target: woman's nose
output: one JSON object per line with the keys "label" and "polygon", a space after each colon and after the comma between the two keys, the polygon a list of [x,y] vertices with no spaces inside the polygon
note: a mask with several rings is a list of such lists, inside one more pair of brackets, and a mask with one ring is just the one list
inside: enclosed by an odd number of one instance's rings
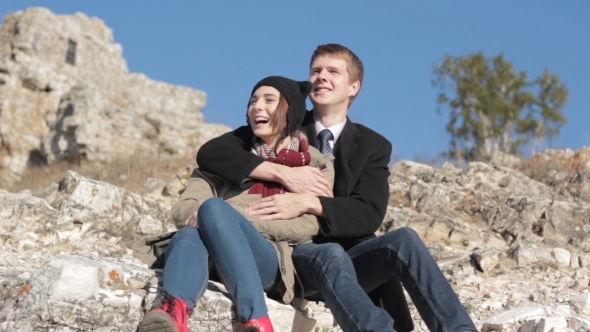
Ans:
{"label": "woman's nose", "polygon": [[255,102],[254,107],[256,111],[260,111],[264,109],[263,108],[264,102],[261,100],[259,100]]}

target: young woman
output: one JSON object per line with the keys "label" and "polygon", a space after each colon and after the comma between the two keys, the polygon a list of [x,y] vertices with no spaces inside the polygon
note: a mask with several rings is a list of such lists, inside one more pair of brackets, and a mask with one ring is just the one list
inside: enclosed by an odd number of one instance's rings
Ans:
{"label": "young woman", "polygon": [[[163,279],[164,293],[140,324],[138,331],[188,331],[187,320],[196,303],[205,291],[209,277],[208,262],[210,258],[221,282],[225,284],[236,307],[237,331],[274,331],[268,315],[263,292],[286,303],[290,303],[294,296],[295,274],[291,259],[292,246],[310,241],[319,231],[317,217],[306,213],[294,219],[265,221],[244,212],[249,203],[267,197],[288,192],[280,183],[254,180],[239,187],[233,186],[217,176],[196,169],[193,173],[184,192],[172,209],[172,214],[178,228],[182,228],[172,239],[165,254],[165,265]],[[331,184],[334,173],[331,156],[322,154],[314,148],[309,146],[305,135],[298,130],[306,111],[305,100],[311,89],[310,82],[297,82],[280,76],[272,76],[263,79],[254,86],[248,105],[247,118],[248,126],[237,128],[240,133],[247,131],[254,142],[252,152],[268,161],[293,167],[316,167]]]}

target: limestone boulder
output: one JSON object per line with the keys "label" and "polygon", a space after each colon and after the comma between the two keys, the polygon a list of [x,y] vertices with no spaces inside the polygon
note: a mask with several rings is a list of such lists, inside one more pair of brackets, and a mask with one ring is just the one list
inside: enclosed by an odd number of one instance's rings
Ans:
{"label": "limestone boulder", "polygon": [[[142,224],[140,228],[146,231],[150,228],[150,234],[163,232],[169,230],[166,226],[170,221],[170,207],[165,204],[104,182],[87,179],[70,170],[59,184],[57,197],[51,203],[57,207],[61,213],[57,225],[60,229],[71,230],[78,224],[101,222],[122,229],[130,225]],[[158,232],[154,228],[157,224],[161,225]]]}
{"label": "limestone boulder", "polygon": [[154,81],[142,74],[129,73],[122,46],[114,41],[113,31],[102,20],[79,13],[72,15],[56,15],[44,8],[30,8],[7,16],[0,28],[0,176],[6,184],[18,181],[28,165],[41,165],[61,160],[71,160],[107,163],[117,159],[128,160],[139,149],[150,155],[166,158],[177,156],[193,155],[204,142],[230,130],[227,126],[205,123],[201,110],[206,104],[206,93],[191,88]]}
{"label": "limestone boulder", "polygon": [[55,325],[77,330],[89,330],[99,328],[103,330],[119,329],[125,331],[133,331],[142,317],[142,308],[147,288],[157,286],[157,281],[153,281],[154,271],[118,260],[86,255],[61,255],[51,259],[33,273],[30,279],[22,286],[17,307],[12,316],[8,318],[7,330],[32,330],[47,329]]}
{"label": "limestone boulder", "polygon": [[143,195],[168,204],[173,205],[184,191],[192,172],[197,166],[196,164],[192,164],[178,169],[176,173],[169,178],[168,182],[155,179],[147,179],[142,188],[141,191]]}

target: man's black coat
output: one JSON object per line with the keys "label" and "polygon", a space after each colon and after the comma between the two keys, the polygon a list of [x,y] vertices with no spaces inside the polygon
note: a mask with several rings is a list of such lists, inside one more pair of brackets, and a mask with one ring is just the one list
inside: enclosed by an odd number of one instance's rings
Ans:
{"label": "man's black coat", "polygon": [[[392,148],[391,143],[379,134],[362,125],[352,123],[348,118],[343,130],[334,147],[335,180],[333,190],[334,198],[319,197],[327,218],[320,218],[321,234],[314,239],[315,243],[333,242],[341,244],[346,250],[363,241],[375,237],[374,233],[380,226],[385,215],[389,197],[389,187],[388,183],[389,171],[388,165]],[[197,155],[197,162],[200,168],[220,176],[237,185],[242,185],[245,178],[264,160],[250,152],[253,140],[253,133],[249,127],[244,126],[208,142],[202,146]],[[375,303],[385,308],[394,318],[396,331],[409,331],[414,328],[399,280],[393,280],[369,294]],[[310,145],[318,147],[317,136],[312,112],[308,111],[301,127],[302,131],[307,135]],[[403,297],[392,304],[391,298]]]}

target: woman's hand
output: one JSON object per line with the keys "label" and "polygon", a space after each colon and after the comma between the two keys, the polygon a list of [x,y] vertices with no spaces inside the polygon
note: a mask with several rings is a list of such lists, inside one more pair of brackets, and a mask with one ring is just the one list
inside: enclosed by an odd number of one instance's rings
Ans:
{"label": "woman's hand", "polygon": [[318,168],[307,166],[303,167],[282,167],[283,179],[282,183],[290,192],[304,194],[311,194],[315,196],[319,196],[334,197],[329,183]]}
{"label": "woman's hand", "polygon": [[310,194],[305,194],[285,193],[262,198],[255,202],[250,203],[245,210],[245,212],[252,215],[259,216],[261,220],[267,221],[274,220],[285,220],[292,219],[306,213],[310,213],[319,216],[325,217],[322,205],[317,196]]}
{"label": "woman's hand", "polygon": [[192,226],[198,228],[198,211],[196,211],[192,213],[192,214],[185,222],[185,226]]}

